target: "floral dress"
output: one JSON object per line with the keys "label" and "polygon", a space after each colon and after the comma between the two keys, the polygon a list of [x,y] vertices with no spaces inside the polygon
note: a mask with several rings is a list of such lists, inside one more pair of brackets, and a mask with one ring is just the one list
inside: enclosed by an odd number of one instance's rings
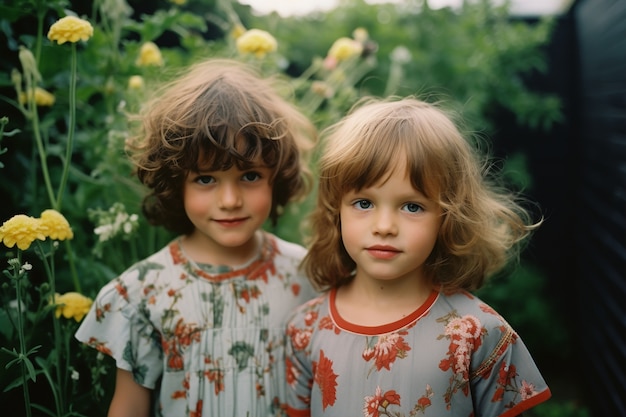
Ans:
{"label": "floral dress", "polygon": [[133,266],[102,288],[76,335],[77,339],[114,358],[117,367],[132,372],[136,381],[147,388],[158,390],[158,403],[155,407],[157,415],[177,417],[188,416],[251,417],[284,415],[285,387],[285,323],[290,311],[316,295],[305,277],[296,271],[305,252],[304,248],[265,233],[263,247],[258,257],[237,268],[196,264],[185,256],[177,239],[155,254]]}
{"label": "floral dress", "polygon": [[287,347],[288,416],[331,416],[400,417],[417,416],[440,417],[512,417],[548,399],[551,394],[528,351],[519,337],[500,315],[473,295],[463,292],[447,295],[434,291],[421,307],[400,321],[376,327],[364,327],[347,322],[340,317],[335,306],[336,290],[332,291],[299,307],[287,325],[288,340]]}

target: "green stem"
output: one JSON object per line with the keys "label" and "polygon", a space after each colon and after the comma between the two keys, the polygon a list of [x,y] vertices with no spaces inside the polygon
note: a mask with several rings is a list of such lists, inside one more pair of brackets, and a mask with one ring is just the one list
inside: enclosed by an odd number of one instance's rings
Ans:
{"label": "green stem", "polygon": [[[22,311],[21,306],[22,302],[21,287],[21,281],[22,277],[19,276],[19,270],[16,274],[16,281],[17,313],[17,326],[20,349],[20,355],[22,358],[21,363],[21,369],[23,388],[26,416],[31,417],[31,409],[29,389],[28,384],[27,371],[25,362],[26,356],[26,351],[24,329],[22,321]],[[18,265],[21,265],[21,250],[18,249]]]}
{"label": "green stem", "polygon": [[62,198],[68,178],[72,152],[75,128],[76,108],[76,90],[77,68],[77,60],[76,43],[72,43],[71,70],[70,76],[69,107],[68,136],[66,146],[66,151],[61,180],[58,191],[55,208],[60,212],[61,206]]}
{"label": "green stem", "polygon": [[67,250],[68,261],[71,273],[73,285],[76,292],[82,293],[82,288],[80,282],[78,278],[78,274],[75,263],[75,259],[73,250],[70,242],[67,238],[65,241],[66,250]]}
{"label": "green stem", "polygon": [[43,176],[46,189],[50,202],[54,207],[54,194],[49,172],[48,170],[47,157],[40,130],[39,125],[38,110],[35,101],[35,84],[31,78],[27,76],[26,80],[27,92],[29,96],[28,103],[28,109],[29,117],[31,118],[34,137],[38,152]]}
{"label": "green stem", "polygon": [[43,22],[45,14],[47,10],[41,7],[37,7],[37,34],[35,48],[35,54],[34,54],[37,65],[39,67],[42,46],[43,30]]}
{"label": "green stem", "polygon": [[[62,371],[61,342],[61,337],[62,337],[59,320],[55,316],[56,304],[53,310],[52,320],[53,320],[55,354],[56,358],[54,364],[56,372],[57,388],[59,392],[59,400],[57,403],[57,415],[62,417],[62,410],[64,410],[64,401],[65,397],[64,388],[64,374]],[[49,280],[51,299],[55,305],[56,285],[54,262],[54,246],[50,245],[52,248],[49,255],[43,250],[43,245],[38,242],[39,248],[42,255],[41,257]],[[47,256],[50,257],[49,263],[47,260]]]}

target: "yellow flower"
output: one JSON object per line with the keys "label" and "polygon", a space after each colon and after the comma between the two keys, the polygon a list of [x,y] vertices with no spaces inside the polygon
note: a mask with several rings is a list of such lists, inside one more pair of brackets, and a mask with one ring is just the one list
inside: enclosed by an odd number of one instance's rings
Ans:
{"label": "yellow flower", "polygon": [[17,244],[17,247],[22,250],[28,249],[34,240],[38,239],[43,241],[46,237],[40,219],[36,219],[32,217],[21,214],[19,214],[4,222],[0,229],[0,239],[6,246],[10,248]]}
{"label": "yellow flower", "polygon": [[129,89],[138,90],[143,88],[144,86],[144,78],[138,75],[134,75],[129,78],[128,83],[128,87]]}
{"label": "yellow flower", "polygon": [[141,47],[139,52],[139,56],[136,61],[136,65],[141,66],[163,66],[163,60],[162,55],[160,50],[156,44],[152,42],[145,42]]}
{"label": "yellow flower", "polygon": [[230,34],[231,34],[232,38],[237,39],[241,36],[246,32],[246,30],[244,26],[240,24],[236,24],[233,28]]}
{"label": "yellow flower", "polygon": [[181,6],[186,4],[187,2],[187,0],[170,0],[170,2],[176,5]]}
{"label": "yellow flower", "polygon": [[62,214],[57,211],[52,209],[48,209],[41,213],[41,225],[44,235],[54,240],[58,240],[73,239],[73,233],[68,222]]}
{"label": "yellow flower", "polygon": [[311,91],[315,93],[315,94],[325,98],[329,98],[333,97],[334,93],[334,89],[328,84],[326,82],[315,80],[311,85]]}
{"label": "yellow flower", "polygon": [[89,311],[93,302],[91,299],[77,292],[69,292],[62,295],[55,293],[54,302],[55,306],[56,304],[55,315],[57,319],[62,315],[67,319],[74,318],[75,322],[80,322]]}
{"label": "yellow flower", "polygon": [[[51,93],[40,87],[35,87],[35,102],[37,106],[48,107],[52,106],[55,102],[55,96]],[[25,92],[21,92],[19,96],[19,102],[22,104],[26,104],[30,96],[30,95]]]}
{"label": "yellow flower", "polygon": [[361,55],[363,47],[359,42],[352,39],[345,37],[343,37],[336,40],[331,47],[327,55],[339,61],[346,60],[354,56]]}
{"label": "yellow flower", "polygon": [[49,40],[58,42],[58,44],[62,44],[68,42],[76,43],[80,40],[87,41],[93,34],[93,26],[87,21],[74,16],[66,16],[57,21],[51,26],[47,36]]}
{"label": "yellow flower", "polygon": [[276,51],[277,47],[277,41],[271,34],[265,31],[257,29],[250,29],[236,39],[236,44],[238,51],[242,54],[252,53],[258,58],[262,58],[268,53]]}
{"label": "yellow flower", "polygon": [[357,42],[362,43],[363,43],[368,40],[369,36],[368,32],[365,28],[359,27],[360,28],[356,28],[353,32],[353,37]]}

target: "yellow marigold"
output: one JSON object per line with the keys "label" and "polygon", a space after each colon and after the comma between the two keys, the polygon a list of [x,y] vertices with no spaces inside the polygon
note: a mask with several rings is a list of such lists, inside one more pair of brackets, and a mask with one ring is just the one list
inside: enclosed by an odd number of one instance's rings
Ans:
{"label": "yellow marigold", "polygon": [[[36,105],[42,107],[48,107],[52,106],[55,102],[55,96],[51,93],[44,89],[40,87],[35,87],[34,97]],[[26,104],[30,96],[27,92],[20,92],[19,99],[20,104]]]}
{"label": "yellow marigold", "polygon": [[62,295],[58,294],[55,294],[54,303],[56,305],[55,312],[56,319],[62,315],[67,319],[74,318],[75,322],[80,322],[89,311],[93,302],[93,300],[77,292],[69,292]]}
{"label": "yellow marigold", "polygon": [[143,77],[138,75],[134,75],[129,78],[128,83],[128,87],[129,89],[138,90],[143,88],[145,83]]}
{"label": "yellow marigold", "polygon": [[56,41],[59,45],[68,42],[76,43],[80,40],[87,41],[93,34],[93,27],[90,22],[87,21],[74,16],[66,16],[57,21],[51,26],[47,36],[49,40]]}
{"label": "yellow marigold", "polygon": [[250,29],[236,39],[236,44],[238,51],[242,54],[252,53],[258,58],[262,58],[268,53],[276,51],[277,47],[277,41],[271,34],[265,31],[257,29]]}
{"label": "yellow marigold", "polygon": [[230,35],[231,33],[232,38],[237,39],[245,33],[246,33],[246,30],[244,26],[240,24],[236,24],[231,31]]}
{"label": "yellow marigold", "polygon": [[46,236],[40,220],[32,217],[21,214],[19,214],[4,222],[0,229],[0,239],[6,246],[10,248],[17,244],[17,247],[22,250],[27,250],[35,239],[45,240]]}
{"label": "yellow marigold", "polygon": [[163,66],[163,58],[161,52],[159,48],[155,43],[151,42],[145,42],[141,47],[139,52],[139,56],[136,61],[137,66]]}
{"label": "yellow marigold", "polygon": [[359,42],[352,39],[345,37],[343,37],[336,40],[331,47],[327,55],[339,61],[346,60],[354,56],[360,55],[362,51],[362,46]]}
{"label": "yellow marigold", "polygon": [[44,235],[54,240],[64,240],[73,238],[73,233],[68,222],[62,214],[57,211],[52,209],[48,209],[41,213],[41,224]]}

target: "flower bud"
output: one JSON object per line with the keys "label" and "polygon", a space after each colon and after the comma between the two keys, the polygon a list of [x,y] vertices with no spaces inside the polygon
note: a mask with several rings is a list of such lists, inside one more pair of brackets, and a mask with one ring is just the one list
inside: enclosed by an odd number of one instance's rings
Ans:
{"label": "flower bud", "polygon": [[36,82],[41,81],[41,76],[38,70],[36,61],[34,56],[30,50],[20,45],[18,56],[23,69],[24,74],[27,78],[31,77]]}

